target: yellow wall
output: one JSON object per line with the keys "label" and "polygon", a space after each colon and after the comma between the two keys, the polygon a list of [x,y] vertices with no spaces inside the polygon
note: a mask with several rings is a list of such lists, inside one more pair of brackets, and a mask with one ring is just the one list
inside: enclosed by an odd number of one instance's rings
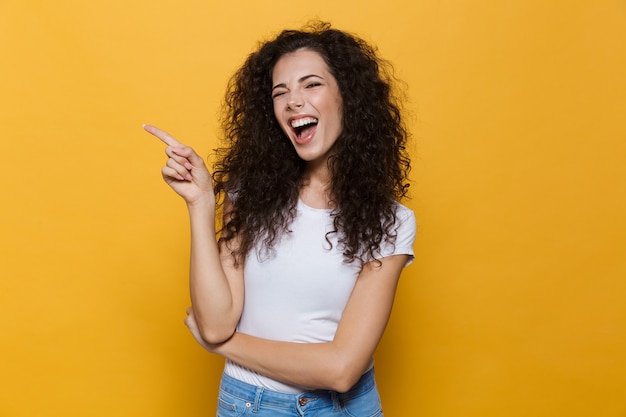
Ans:
{"label": "yellow wall", "polygon": [[0,234],[0,417],[53,416],[213,416],[221,360],[204,353],[193,341],[182,324],[186,305],[187,220],[183,204],[161,183],[162,146],[140,129],[143,122],[164,127],[206,155],[215,146],[216,116],[227,78],[260,39],[318,16],[375,42],[409,86],[411,125],[415,137],[412,206],[419,220],[416,262],[404,273],[392,321],[376,357],[386,416],[465,417],[515,416],[622,417],[626,415],[626,219],[626,122],[626,2],[615,0],[508,1],[462,0],[289,1],[255,2],[148,0],[1,0],[0,5]]}

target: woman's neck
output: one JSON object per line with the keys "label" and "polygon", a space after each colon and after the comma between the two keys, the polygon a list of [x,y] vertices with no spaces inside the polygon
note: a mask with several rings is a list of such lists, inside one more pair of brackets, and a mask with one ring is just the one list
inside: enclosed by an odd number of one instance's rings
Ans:
{"label": "woman's neck", "polygon": [[309,167],[306,172],[300,190],[300,199],[307,205],[314,208],[326,209],[333,208],[332,201],[331,176],[327,166],[321,167],[318,166],[317,168]]}

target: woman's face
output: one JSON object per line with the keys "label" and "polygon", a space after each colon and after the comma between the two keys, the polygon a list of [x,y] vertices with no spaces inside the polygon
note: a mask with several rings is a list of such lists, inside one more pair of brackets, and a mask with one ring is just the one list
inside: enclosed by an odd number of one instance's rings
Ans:
{"label": "woman's face", "polygon": [[282,56],[274,67],[272,75],[273,88],[272,95],[275,117],[284,132],[290,140],[301,159],[308,162],[324,162],[331,153],[332,148],[342,130],[342,98],[336,81],[321,55],[314,51],[306,49],[300,49]]}

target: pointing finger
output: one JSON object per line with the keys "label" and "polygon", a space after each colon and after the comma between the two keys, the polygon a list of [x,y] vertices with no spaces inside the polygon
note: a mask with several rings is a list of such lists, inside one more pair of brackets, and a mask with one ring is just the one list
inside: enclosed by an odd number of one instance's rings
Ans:
{"label": "pointing finger", "polygon": [[150,125],[144,124],[143,127],[146,131],[159,139],[166,144],[170,146],[181,146],[181,143],[174,138],[166,132],[155,127]]}

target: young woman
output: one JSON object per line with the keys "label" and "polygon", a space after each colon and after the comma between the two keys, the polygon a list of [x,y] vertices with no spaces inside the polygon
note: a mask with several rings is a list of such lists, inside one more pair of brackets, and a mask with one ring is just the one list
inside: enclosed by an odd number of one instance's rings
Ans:
{"label": "young woman", "polygon": [[[162,170],[163,178],[187,203],[191,226],[190,290],[192,303],[185,323],[204,348],[227,359],[219,393],[218,416],[289,416],[316,415],[382,416],[382,411],[374,377],[372,357],[388,322],[400,273],[412,259],[416,223],[412,212],[398,202],[406,193],[410,164],[404,148],[407,135],[392,88],[389,67],[365,41],[324,24],[317,24],[300,31],[285,31],[250,55],[229,85],[223,126],[227,143],[211,176],[201,157],[165,132],[148,125],[145,129],[165,142],[168,159]],[[224,209],[220,236],[216,243],[216,206]]]}

